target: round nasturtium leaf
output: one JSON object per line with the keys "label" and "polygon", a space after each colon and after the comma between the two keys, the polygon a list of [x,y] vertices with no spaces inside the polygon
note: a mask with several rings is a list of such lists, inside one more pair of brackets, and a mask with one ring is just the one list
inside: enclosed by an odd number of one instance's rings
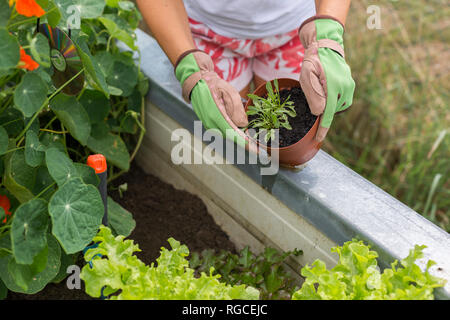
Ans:
{"label": "round nasturtium leaf", "polygon": [[21,185],[24,186],[30,190],[33,188],[35,179],[36,172],[35,168],[28,165],[25,160],[25,153],[23,149],[22,150],[18,150],[14,152],[11,158],[11,169],[12,175],[15,181]]}
{"label": "round nasturtium leaf", "polygon": [[49,207],[49,211],[52,221],[52,234],[56,237],[67,254],[75,253],[84,249],[92,240],[96,234],[101,223],[104,212],[104,206],[98,189],[92,185],[88,185],[84,184],[81,178],[74,178],[69,180],[56,191],[50,200]]}
{"label": "round nasturtium leaf", "polygon": [[44,159],[45,153],[41,151],[39,151],[41,146],[38,136],[33,130],[28,130],[26,134],[25,145],[25,160],[28,165],[32,167],[36,167],[40,165]]}
{"label": "round nasturtium leaf", "polygon": [[[11,9],[9,5],[6,1],[0,1],[0,27],[6,27],[9,21],[9,20],[11,13]],[[1,294],[0,295],[0,301],[1,299]],[[0,284],[0,289],[1,287],[1,282]],[[0,291],[1,292],[1,288]]]}
{"label": "round nasturtium leaf", "polygon": [[91,126],[89,121],[89,117],[86,111],[74,96],[70,96],[60,93],[50,102],[50,107],[55,114],[58,118],[68,130],[75,139],[79,141],[82,145],[86,145],[89,136],[91,131]]}
{"label": "round nasturtium leaf", "polygon": [[74,18],[70,16],[75,15],[82,19],[93,19],[99,17],[103,12],[105,5],[105,0],[53,0],[59,9],[64,19],[69,21]]}
{"label": "round nasturtium leaf", "polygon": [[122,235],[128,237],[134,229],[136,225],[136,223],[131,213],[125,209],[119,204],[110,197],[107,198],[108,214],[108,221],[110,226],[118,235]]}
{"label": "round nasturtium leaf", "polygon": [[[35,173],[32,167],[30,167],[26,164],[24,159],[23,152],[22,153],[23,158],[20,156],[20,151],[24,150],[19,150],[12,153],[5,154],[5,165],[3,179],[3,184],[10,193],[22,203],[31,200],[34,196],[31,190],[29,185],[23,185],[22,182],[26,182],[26,177],[31,177],[32,179],[28,181],[32,183],[34,178]],[[17,167],[20,167],[22,165],[24,166],[22,171],[17,172]],[[15,158],[16,153],[19,153],[19,155]]]}
{"label": "round nasturtium leaf", "polygon": [[133,90],[137,83],[138,77],[138,73],[136,68],[129,65],[121,61],[114,61],[113,68],[110,74],[108,74],[107,79],[108,84],[113,86],[122,90],[122,95],[126,97],[132,94]]}
{"label": "round nasturtium leaf", "polygon": [[8,265],[8,271],[15,283],[24,290],[27,291],[29,285],[32,281],[34,276],[43,271],[47,265],[48,255],[48,248],[46,245],[35,257],[32,262],[32,264],[19,264],[13,257],[9,260]]}
{"label": "round nasturtium leaf", "polygon": [[19,62],[20,58],[20,49],[19,44],[16,38],[12,35],[4,28],[0,28],[0,69],[6,69],[15,68]]}
{"label": "round nasturtium leaf", "polygon": [[95,170],[91,167],[85,164],[79,163],[74,163],[74,165],[79,175],[82,179],[85,184],[91,184],[97,187],[99,185],[100,181],[99,177],[96,175]]}
{"label": "round nasturtium leaf", "polygon": [[100,69],[105,76],[106,77],[112,70],[114,62],[115,61],[113,56],[110,52],[104,51],[98,51],[93,57],[94,62],[98,65]]}
{"label": "round nasturtium leaf", "polygon": [[130,27],[126,20],[118,15],[110,14],[105,14],[97,19],[105,26],[109,33],[112,37],[116,38],[126,44],[130,49],[135,50],[137,49],[135,42],[135,36],[134,32]]}
{"label": "round nasturtium leaf", "polygon": [[80,98],[79,101],[82,105],[86,111],[89,116],[90,122],[92,124],[101,122],[105,121],[106,116],[107,117],[110,110],[110,101],[100,91],[94,90],[85,90],[83,94]]}
{"label": "round nasturtium leaf", "polygon": [[45,132],[40,138],[41,145],[38,149],[38,151],[44,151],[44,153],[47,149],[54,148],[55,148],[64,153],[66,152],[66,148],[64,144],[64,141],[61,135],[47,132]]}
{"label": "round nasturtium leaf", "polygon": [[14,93],[14,101],[15,107],[21,111],[25,117],[30,117],[39,110],[39,109],[45,101],[47,97],[47,91],[48,89],[46,84],[37,74],[33,73],[26,73],[17,87]]}
{"label": "round nasturtium leaf", "polygon": [[[32,277],[31,281],[28,285],[27,291],[22,288],[15,282],[8,269],[10,261],[15,259],[11,254],[0,258],[0,277],[8,289],[15,292],[30,294],[34,294],[40,291],[58,274],[61,264],[61,249],[57,241],[52,235],[47,233],[47,244],[48,246],[47,263],[44,269],[40,272]],[[4,247],[3,243],[7,244],[4,238],[0,239],[0,244]]]}
{"label": "round nasturtium leaf", "polygon": [[[26,163],[23,149],[5,154],[5,171],[3,183],[7,190],[22,203],[26,202],[32,199],[34,196],[31,191],[34,185],[36,172],[35,168],[31,167]],[[15,146],[14,141],[10,146],[10,148]]]}
{"label": "round nasturtium leaf", "polygon": [[46,246],[47,242],[46,236],[48,225],[47,202],[41,199],[34,199],[22,204],[15,211],[11,229],[11,237],[12,249],[16,262],[22,264],[32,264],[35,256]]}
{"label": "round nasturtium leaf", "polygon": [[11,105],[5,109],[0,115],[0,122],[4,128],[8,133],[8,135],[12,137],[17,135],[23,130],[24,126],[24,118],[21,112],[15,108],[13,107],[15,106]]}
{"label": "round nasturtium leaf", "polygon": [[70,266],[75,264],[75,260],[77,259],[77,255],[69,255],[64,252],[64,250],[61,250],[61,265],[59,273],[56,275],[54,279],[52,279],[52,283],[59,283],[69,276],[67,272],[67,268]]}
{"label": "round nasturtium leaf", "polygon": [[86,37],[85,36],[81,36],[76,39],[72,39],[83,64],[85,72],[88,76],[87,78],[91,86],[96,89],[103,92],[109,99],[109,91],[108,86],[106,82],[105,76],[97,62],[93,58],[89,50]]}
{"label": "round nasturtium leaf", "polygon": [[127,11],[131,11],[135,9],[135,4],[133,2],[129,1],[119,1],[118,4],[121,9]]}
{"label": "round nasturtium leaf", "polygon": [[97,134],[93,135],[89,138],[87,146],[96,153],[100,153],[104,155],[109,162],[123,170],[128,170],[129,166],[130,156],[126,146],[122,139],[117,135],[108,132],[107,134],[101,136]]}
{"label": "round nasturtium leaf", "polygon": [[127,109],[139,113],[141,112],[142,102],[142,96],[138,88],[136,87],[133,91],[133,92],[128,98],[127,105]]}
{"label": "round nasturtium leaf", "polygon": [[63,185],[66,181],[74,177],[78,177],[79,176],[78,172],[73,163],[71,159],[63,152],[56,148],[52,147],[47,149],[45,153],[45,159],[47,166],[48,170],[50,174],[57,184],[59,186]]}
{"label": "round nasturtium leaf", "polygon": [[47,68],[51,67],[50,56],[50,48],[48,40],[42,33],[36,33],[35,37],[29,39],[30,47],[30,51],[34,60],[41,66]]}
{"label": "round nasturtium leaf", "polygon": [[3,126],[0,126],[0,155],[3,155],[8,149],[9,139],[8,134],[6,130]]}
{"label": "round nasturtium leaf", "polygon": [[37,195],[40,194],[40,198],[48,201],[50,197],[53,193],[57,187],[54,183],[55,181],[50,175],[46,166],[47,165],[42,165],[37,168],[35,183],[33,190],[32,189],[33,194]]}
{"label": "round nasturtium leaf", "polygon": [[0,280],[0,300],[6,299],[8,291],[7,287],[5,285],[1,279]]}
{"label": "round nasturtium leaf", "polygon": [[51,1],[46,11],[46,17],[48,22],[50,26],[54,27],[58,27],[57,26],[61,19],[61,13],[59,9],[54,2],[55,1]]}
{"label": "round nasturtium leaf", "polygon": [[27,164],[25,160],[25,153],[23,149],[22,150],[18,150],[14,152],[11,158],[11,172],[13,177],[15,181],[21,185],[26,187],[31,190],[34,185],[36,170],[32,167]]}

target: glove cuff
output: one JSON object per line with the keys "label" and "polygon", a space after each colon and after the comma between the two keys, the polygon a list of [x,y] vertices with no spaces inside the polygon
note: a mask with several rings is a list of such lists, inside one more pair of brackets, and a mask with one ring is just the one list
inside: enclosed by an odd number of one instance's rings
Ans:
{"label": "glove cuff", "polygon": [[302,24],[299,30],[299,37],[302,44],[306,50],[313,54],[317,54],[319,48],[328,48],[334,50],[344,58],[345,56],[343,45],[343,34],[344,30],[342,25],[339,21],[332,17],[320,15],[310,18]]}
{"label": "glove cuff", "polygon": [[184,52],[178,57],[174,65],[174,70],[176,70],[178,65],[181,61],[185,57],[191,53],[198,52],[198,51],[203,52],[202,50],[198,49],[194,48],[196,49],[191,49]]}
{"label": "glove cuff", "polygon": [[304,25],[305,25],[308,23],[318,19],[328,19],[333,20],[339,23],[345,31],[345,27],[343,23],[335,17],[328,15],[315,15],[305,20],[300,26],[298,30],[298,33],[300,33],[300,31]]}
{"label": "glove cuff", "polygon": [[190,101],[190,95],[193,89],[199,81],[203,79],[208,80],[218,77],[214,70],[214,64],[211,57],[203,51],[197,49],[193,49],[185,52],[177,59],[177,63],[175,65],[175,74],[182,86],[182,95],[184,100],[189,103]]}

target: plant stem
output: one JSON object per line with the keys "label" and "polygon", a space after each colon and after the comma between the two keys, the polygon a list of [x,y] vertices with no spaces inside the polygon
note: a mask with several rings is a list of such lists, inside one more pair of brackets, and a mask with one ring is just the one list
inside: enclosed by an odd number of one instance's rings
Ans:
{"label": "plant stem", "polygon": [[4,251],[12,255],[14,253],[12,251],[6,248],[0,248],[0,251]]}
{"label": "plant stem", "polygon": [[112,37],[110,34],[110,38],[109,36],[107,43],[106,51],[109,52],[110,45],[111,39],[112,41]]}
{"label": "plant stem", "polygon": [[4,110],[6,110],[10,104],[12,99],[13,99],[13,95],[11,95],[7,100],[5,104],[4,105],[0,110],[0,114],[4,112]]}
{"label": "plant stem", "polygon": [[117,174],[111,176],[111,177],[108,178],[107,183],[109,183],[113,181],[114,180],[119,177],[127,171],[124,170],[119,171]]}
{"label": "plant stem", "polygon": [[82,90],[80,92],[77,96],[77,99],[78,101],[83,94],[86,89],[86,86],[83,86]]}
{"label": "plant stem", "polygon": [[67,150],[67,146],[66,135],[67,131],[65,131],[65,128],[63,124],[61,123],[63,122],[60,123],[61,127],[61,131],[63,135],[63,140],[64,146]]}
{"label": "plant stem", "polygon": [[23,141],[24,141],[25,137],[23,136],[18,142],[16,145],[16,146],[20,146]]}
{"label": "plant stem", "polygon": [[[6,224],[1,227],[0,228],[0,235],[2,234],[4,230],[11,228],[12,219],[11,218],[7,219],[7,220]],[[1,247],[0,249],[2,249]]]}
{"label": "plant stem", "polygon": [[67,131],[57,131],[49,129],[40,129],[40,131],[48,132],[58,134],[65,134],[69,132]]}
{"label": "plant stem", "polygon": [[[9,29],[10,28],[24,24],[37,19],[36,17],[31,17],[33,18],[26,19],[15,23],[6,27]],[[42,16],[40,17],[42,18],[48,14],[49,13],[56,9],[56,7],[54,7],[48,11]]]}
{"label": "plant stem", "polygon": [[57,183],[55,182],[54,182],[48,186],[44,189],[37,195],[33,198],[39,198],[41,196],[52,187]]}
{"label": "plant stem", "polygon": [[[131,163],[134,159],[141,145],[146,131],[145,126],[145,101],[144,97],[142,97],[141,108],[141,122],[137,122],[138,125],[141,131],[135,148],[131,156],[130,157],[129,163],[131,164]],[[109,177],[107,181],[109,183],[111,182],[126,172],[124,169],[116,174]]]}
{"label": "plant stem", "polygon": [[22,149],[26,148],[24,147],[18,147],[16,148],[10,149],[5,152],[4,154],[5,154],[16,151]]}
{"label": "plant stem", "polygon": [[15,119],[8,122],[4,123],[2,123],[2,126],[6,126],[6,125],[22,120],[20,119]]}
{"label": "plant stem", "polygon": [[138,121],[138,124],[141,130],[140,133],[137,144],[130,158],[130,163],[132,162],[136,155],[138,150],[139,150],[141,145],[146,131],[145,128],[145,101],[144,97],[142,97],[141,108],[141,120],[140,124]]}
{"label": "plant stem", "polygon": [[50,100],[66,87],[66,86],[76,78],[83,72],[84,72],[84,68],[83,68],[75,75],[60,87],[50,96],[46,99],[39,109],[33,116],[31,120],[29,121],[27,125],[15,140],[16,142],[24,135],[41,111],[49,104]]}
{"label": "plant stem", "polygon": [[43,129],[39,129],[42,131],[46,131],[47,128],[50,127],[50,126],[57,118],[55,115],[45,126]]}

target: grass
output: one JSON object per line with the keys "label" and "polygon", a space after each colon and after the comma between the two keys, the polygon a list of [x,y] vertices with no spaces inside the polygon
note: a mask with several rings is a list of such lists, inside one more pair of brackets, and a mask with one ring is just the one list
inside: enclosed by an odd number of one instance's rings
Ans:
{"label": "grass", "polygon": [[357,85],[353,105],[345,114],[336,116],[324,147],[326,151],[450,233],[450,185],[448,177],[450,165],[449,138],[450,134],[450,111],[448,103],[450,82],[450,44],[450,7],[445,0],[376,1],[381,10],[381,30],[369,30],[366,26],[367,15],[366,10],[374,1],[353,1],[346,27],[345,42],[347,58]]}

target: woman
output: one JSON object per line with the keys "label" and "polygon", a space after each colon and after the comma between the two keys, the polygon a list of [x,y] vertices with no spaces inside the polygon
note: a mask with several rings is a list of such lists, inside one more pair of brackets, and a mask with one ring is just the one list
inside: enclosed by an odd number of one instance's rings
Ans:
{"label": "woman", "polygon": [[192,104],[196,113],[206,128],[218,128],[224,135],[227,129],[233,128],[236,132],[241,133],[238,127],[247,126],[247,118],[242,107],[241,97],[246,97],[249,92],[251,80],[257,86],[269,80],[284,77],[299,79],[312,113],[316,115],[322,115],[321,122],[316,138],[320,141],[324,139],[336,112],[343,111],[351,105],[355,86],[350,69],[344,60],[343,39],[344,27],[351,0],[230,0],[224,1],[210,0],[168,0],[137,0],[138,4],[145,20],[158,42],[174,66],[176,75],[182,86],[184,99]]}

